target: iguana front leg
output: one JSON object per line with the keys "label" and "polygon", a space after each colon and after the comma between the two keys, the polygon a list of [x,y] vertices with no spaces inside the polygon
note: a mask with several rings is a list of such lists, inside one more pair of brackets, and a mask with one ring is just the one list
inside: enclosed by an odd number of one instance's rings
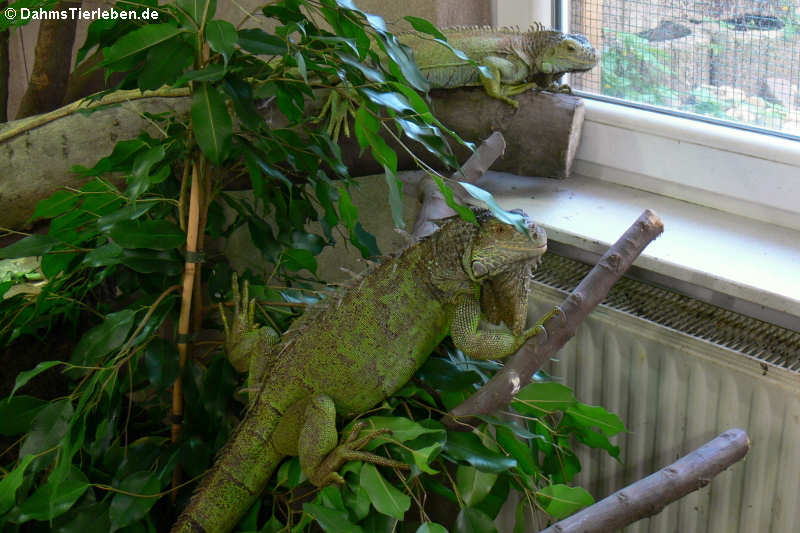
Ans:
{"label": "iguana front leg", "polygon": [[226,337],[225,345],[228,358],[234,368],[240,372],[249,371],[248,378],[248,388],[251,392],[250,396],[251,400],[256,396],[255,392],[262,381],[264,373],[268,367],[273,356],[273,347],[279,342],[280,338],[277,332],[269,326],[259,327],[255,322],[255,300],[249,299],[249,283],[245,281],[241,293],[239,287],[238,276],[234,273],[232,283],[234,310],[230,324],[220,303],[220,312]]}
{"label": "iguana front leg", "polygon": [[513,354],[529,339],[538,334],[547,334],[543,324],[552,317],[557,315],[565,319],[563,311],[557,306],[535,324],[517,336],[508,329],[486,330],[480,330],[481,311],[479,299],[472,295],[465,295],[458,300],[455,307],[451,324],[451,337],[456,347],[473,359],[486,359],[503,358]]}
{"label": "iguana front leg", "polygon": [[481,81],[487,94],[492,97],[499,99],[509,104],[515,108],[519,108],[519,103],[509,97],[526,91],[537,86],[535,83],[514,83],[513,80],[523,81],[526,76],[526,68],[510,60],[501,57],[489,55],[482,60],[481,66],[488,68],[492,76],[485,76],[482,71],[480,74]]}
{"label": "iguana front leg", "polygon": [[377,430],[359,438],[363,424],[355,424],[348,436],[342,443],[338,443],[338,434],[336,428],[336,409],[333,400],[325,394],[319,394],[310,398],[296,402],[282,417],[272,437],[273,444],[278,452],[285,455],[299,455],[301,469],[312,484],[322,487],[332,483],[343,484],[344,480],[337,472],[345,462],[358,460],[398,468],[408,468],[407,464],[360,450],[378,436],[388,432],[384,430]]}

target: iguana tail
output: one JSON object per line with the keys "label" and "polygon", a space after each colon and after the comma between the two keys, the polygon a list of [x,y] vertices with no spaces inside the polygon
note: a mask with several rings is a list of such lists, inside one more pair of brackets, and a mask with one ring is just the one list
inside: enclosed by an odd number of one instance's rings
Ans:
{"label": "iguana tail", "polygon": [[249,416],[242,424],[220,453],[215,465],[198,487],[195,494],[172,528],[171,533],[226,533],[232,530],[262,492],[273,472],[284,456],[276,452],[268,439],[263,439],[256,428],[258,421]]}

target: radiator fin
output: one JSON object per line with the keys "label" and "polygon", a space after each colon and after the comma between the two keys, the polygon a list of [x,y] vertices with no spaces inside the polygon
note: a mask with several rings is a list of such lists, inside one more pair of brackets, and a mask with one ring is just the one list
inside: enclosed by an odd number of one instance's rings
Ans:
{"label": "radiator fin", "polygon": [[[616,309],[727,348],[733,349],[768,364],[800,372],[800,333],[735,313],[664,289],[624,277],[613,286],[603,304]],[[548,286],[567,291],[573,290],[592,267],[548,252],[543,258],[541,265],[534,275],[535,280]]]}
{"label": "radiator fin", "polygon": [[[798,334],[630,280],[622,280],[613,290],[605,304],[595,309],[545,370],[574,389],[580,402],[603,406],[621,416],[629,431],[611,440],[622,449],[619,463],[602,452],[576,446],[583,469],[574,481],[600,499],[687,454],[732,426],[746,429],[753,445],[746,459],[715,478],[711,484],[666,507],[660,514],[627,527],[626,533],[753,533],[787,533],[797,531],[800,515],[800,374],[798,370]],[[532,288],[529,319],[534,320],[559,303],[584,276],[589,268],[558,257],[546,257]]]}

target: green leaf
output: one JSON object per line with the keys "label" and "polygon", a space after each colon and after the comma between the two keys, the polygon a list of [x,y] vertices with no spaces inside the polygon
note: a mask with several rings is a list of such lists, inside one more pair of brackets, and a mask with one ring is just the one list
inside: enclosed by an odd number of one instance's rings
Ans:
{"label": "green leaf", "polygon": [[414,30],[431,35],[439,39],[446,40],[446,36],[439,31],[432,23],[425,19],[409,15],[403,18],[410,23],[414,29]]}
{"label": "green leaf", "polygon": [[69,422],[75,410],[70,401],[65,399],[52,402],[42,408],[33,420],[30,430],[20,450],[20,456],[39,454],[56,446],[66,434],[69,428]]}
{"label": "green leaf", "polygon": [[367,492],[373,505],[379,512],[393,517],[401,521],[404,515],[410,506],[410,498],[387,481],[372,464],[365,464],[361,471],[360,480],[360,484]]}
{"label": "green leaf", "polygon": [[77,204],[80,198],[77,194],[71,191],[63,190],[58,190],[48,198],[39,201],[36,206],[35,211],[30,221],[34,221],[43,218],[53,218],[70,210]]}
{"label": "green leaf", "polygon": [[[126,34],[119,39],[111,46],[103,49],[103,66],[110,66],[133,58],[138,54],[151,47],[166,41],[185,31],[169,23],[163,24],[151,24],[145,25],[138,29]],[[126,64],[119,66],[124,70],[130,67]]]}
{"label": "green leaf", "polygon": [[55,523],[52,530],[53,533],[85,533],[91,531],[108,531],[110,527],[108,513],[109,501],[102,501],[104,502],[82,503],[72,508],[69,513],[62,516],[60,520]]}
{"label": "green leaf", "polygon": [[339,533],[343,532],[362,533],[363,531],[361,527],[350,522],[346,512],[332,509],[312,503],[304,503],[303,510],[310,515],[317,521],[324,531],[331,533]]}
{"label": "green leaf", "polygon": [[379,446],[388,442],[399,442],[404,443],[416,439],[422,435],[434,433],[441,433],[443,442],[445,434],[443,428],[428,428],[408,418],[397,416],[384,417],[380,416],[373,416],[358,420],[365,424],[364,432],[370,432],[381,429],[387,429],[392,432],[386,436],[380,436],[372,440],[364,449],[373,450]]}
{"label": "green leaf", "polygon": [[102,232],[108,232],[115,223],[125,220],[134,220],[140,217],[152,208],[156,202],[139,202],[124,207],[114,212],[99,218],[97,221],[97,227]]}
{"label": "green leaf", "polygon": [[557,411],[565,411],[577,403],[574,394],[570,388],[554,382],[547,383],[532,383],[526,386],[515,396],[515,400],[512,403],[512,407],[521,413],[533,416],[542,416]]}
{"label": "green leaf", "polygon": [[157,475],[147,471],[140,471],[127,476],[120,484],[118,489],[141,496],[136,496],[120,493],[115,493],[111,501],[109,513],[112,527],[110,531],[114,531],[139,520],[147,514],[154,504],[158,501],[158,497],[153,497],[160,491],[160,483]]}
{"label": "green leaf", "polygon": [[454,198],[454,194],[451,188],[447,186],[445,182],[438,176],[434,174],[429,174],[433,179],[437,185],[437,187],[444,197],[446,205],[452,209],[464,220],[477,224],[477,220],[472,210],[467,206],[457,203]]}
{"label": "green leaf", "polygon": [[0,259],[11,259],[23,257],[43,255],[48,252],[59,243],[59,240],[52,236],[48,235],[40,235],[36,234],[22,239],[10,245],[0,249]]}
{"label": "green leaf", "polygon": [[412,112],[416,111],[409,103],[405,96],[397,92],[381,92],[366,88],[361,88],[361,92],[365,94],[370,100],[377,104],[397,112],[403,112],[407,111]]}
{"label": "green leaf", "polygon": [[421,72],[414,61],[405,52],[395,36],[388,34],[383,34],[383,39],[379,41],[383,46],[387,54],[397,65],[408,83],[416,89],[424,93],[428,92],[430,88],[430,84]]}
{"label": "green leaf", "polygon": [[137,83],[140,90],[155,90],[164,85],[172,84],[178,77],[194,60],[193,48],[178,38],[174,38],[152,47],[148,52],[146,62],[137,77]]}
{"label": "green leaf", "polygon": [[517,460],[519,468],[528,475],[533,475],[537,470],[533,457],[532,450],[525,444],[517,439],[515,435],[509,428],[501,426],[495,426],[496,436],[497,441],[504,450]]}
{"label": "green leaf", "polygon": [[479,437],[473,433],[449,431],[447,440],[444,446],[444,452],[455,460],[461,460],[465,461],[474,467],[484,472],[499,473],[516,467],[518,463],[515,459],[489,449],[482,444]]}
{"label": "green leaf", "polygon": [[178,0],[177,5],[198,24],[198,26],[213,18],[216,10],[216,0]]}
{"label": "green leaf", "polygon": [[41,373],[57,365],[66,363],[54,360],[52,361],[44,361],[37,364],[33,369],[25,371],[19,373],[15,381],[15,384],[9,397],[10,398],[14,396],[15,392],[29,381]]}
{"label": "green leaf", "polygon": [[17,467],[3,477],[0,481],[0,515],[4,514],[15,505],[16,491],[20,487],[24,480],[24,472],[32,460],[36,458],[34,455],[25,455],[21,460]]}
{"label": "green leaf", "polygon": [[83,494],[89,486],[88,478],[76,467],[72,466],[68,477],[59,483],[49,482],[41,486],[27,499],[19,507],[19,513],[17,519],[20,523],[32,520],[44,521],[50,520],[68,511]]}
{"label": "green leaf", "polygon": [[420,525],[417,529],[415,533],[448,533],[447,529],[443,526],[439,524],[432,522],[427,522]]}
{"label": "green leaf", "polygon": [[100,361],[103,357],[120,347],[126,339],[133,326],[135,316],[135,312],[129,308],[117,312],[108,314],[101,324],[91,329],[82,336],[72,353],[71,362],[78,365],[93,365]]}
{"label": "green leaf", "polygon": [[220,165],[230,151],[232,135],[232,120],[225,104],[223,97],[217,89],[207,83],[201,83],[196,85],[191,108],[191,114],[194,131],[197,142],[206,157],[215,164]]}
{"label": "green leaf", "polygon": [[145,350],[143,360],[148,379],[152,385],[161,390],[165,390],[173,383],[179,372],[179,358],[176,346],[172,343],[164,339],[156,338],[150,342]]}
{"label": "green leaf", "polygon": [[316,273],[317,261],[311,252],[304,249],[290,248],[284,250],[282,255],[283,263],[288,270],[297,271],[302,269],[306,269],[313,273]]}
{"label": "green leaf", "polygon": [[[165,149],[163,145],[158,145],[150,149],[137,155],[134,161],[128,183],[126,194],[131,200],[135,200],[153,184],[157,183],[155,177],[151,176],[150,171],[152,167],[163,160],[165,156]],[[165,166],[166,169],[169,173],[169,167]]]}
{"label": "green leaf", "polygon": [[125,265],[137,272],[148,274],[157,272],[166,275],[176,275],[184,271],[184,262],[180,254],[175,250],[161,251],[157,251],[146,249],[127,249],[122,252],[121,262]]}
{"label": "green leaf", "polygon": [[206,26],[206,38],[212,50],[222,55],[226,64],[233,53],[238,40],[238,35],[234,26],[230,22],[223,20],[211,20]]}
{"label": "green leaf", "polygon": [[200,70],[187,70],[174,84],[175,87],[179,87],[185,84],[189,81],[204,82],[213,82],[221,80],[225,76],[226,68],[224,65],[217,63],[213,63]]}
{"label": "green leaf", "polygon": [[238,31],[238,43],[240,47],[254,54],[271,55],[284,55],[287,51],[287,46],[285,41],[278,37],[267,33],[259,29],[246,29]]}
{"label": "green leaf", "polygon": [[576,424],[583,426],[587,428],[596,427],[600,429],[606,436],[613,436],[625,430],[624,424],[618,415],[609,412],[601,406],[593,406],[580,403],[577,403],[566,410],[566,414],[570,416]]}
{"label": "green leaf", "polygon": [[28,432],[30,428],[32,420],[47,403],[41,399],[29,396],[21,395],[22,396],[10,397],[0,400],[0,434],[8,436],[12,436]]}
{"label": "green leaf", "polygon": [[82,263],[91,267],[97,267],[114,265],[120,263],[123,250],[120,246],[113,242],[111,242],[103,246],[95,249],[94,249],[85,256]]}
{"label": "green leaf", "polygon": [[124,248],[144,248],[156,250],[169,250],[180,246],[185,243],[186,237],[185,233],[173,223],[166,220],[157,219],[155,220],[126,220],[115,223],[110,229],[109,233],[112,239],[120,246]]}
{"label": "green leaf", "polygon": [[297,67],[302,77],[306,84],[308,84],[307,70],[305,60],[301,52],[299,51],[293,56],[297,64]]}
{"label": "green leaf", "polygon": [[497,533],[497,529],[492,519],[482,511],[470,507],[466,507],[461,509],[456,519],[454,533]]}
{"label": "green leaf", "polygon": [[499,475],[496,474],[484,472],[472,467],[463,465],[459,465],[456,472],[456,484],[464,502],[468,506],[473,506],[483,501],[490,492]]}
{"label": "green leaf", "polygon": [[554,484],[546,487],[536,493],[536,497],[539,502],[547,513],[558,519],[562,519],[589,505],[593,504],[594,500],[590,494],[584,489],[580,487],[572,487],[562,484]]}
{"label": "green leaf", "polygon": [[369,512],[371,504],[368,493],[359,485],[348,484],[342,491],[342,496],[344,503],[352,518],[357,522],[366,517]]}
{"label": "green leaf", "polygon": [[493,196],[487,191],[469,183],[465,182],[459,182],[471,196],[484,202],[495,217],[502,222],[515,226],[521,232],[527,235],[528,231],[524,216],[504,210],[497,204]]}

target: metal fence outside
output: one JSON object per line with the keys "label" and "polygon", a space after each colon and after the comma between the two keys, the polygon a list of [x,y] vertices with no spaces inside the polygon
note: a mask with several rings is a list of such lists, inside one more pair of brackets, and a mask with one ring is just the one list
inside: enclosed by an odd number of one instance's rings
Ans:
{"label": "metal fence outside", "polygon": [[568,30],[586,35],[601,53],[601,62],[591,72],[571,76],[570,82],[573,89],[715,118],[800,136],[800,0],[570,0]]}

